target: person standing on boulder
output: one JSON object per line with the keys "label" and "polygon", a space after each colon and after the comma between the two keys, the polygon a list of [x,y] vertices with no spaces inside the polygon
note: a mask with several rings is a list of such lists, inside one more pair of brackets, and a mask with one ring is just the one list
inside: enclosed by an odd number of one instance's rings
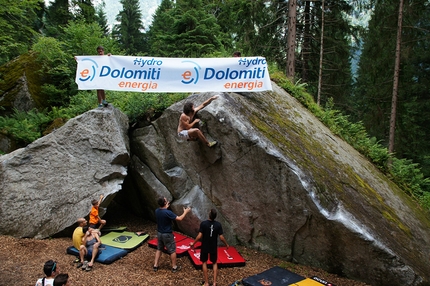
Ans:
{"label": "person standing on boulder", "polygon": [[200,129],[194,127],[194,125],[201,121],[199,119],[194,117],[197,112],[202,109],[208,105],[214,100],[218,98],[217,95],[210,98],[197,107],[195,109],[193,102],[188,102],[184,105],[183,112],[180,117],[177,132],[179,137],[183,139],[191,140],[195,140],[199,139],[209,147],[216,145],[216,141],[209,142],[202,133]]}
{"label": "person standing on boulder", "polygon": [[[98,107],[103,107],[103,106],[107,107],[108,105],[108,101],[107,103],[106,98],[105,91],[103,90],[97,90],[98,103],[99,103]],[[104,54],[104,47],[102,46],[98,46],[96,50],[97,50],[97,54],[103,56]],[[109,53],[106,55],[111,56],[111,54]]]}
{"label": "person standing on boulder", "polygon": [[223,231],[221,223],[215,220],[217,216],[217,212],[215,209],[211,209],[209,213],[209,219],[200,223],[199,232],[195,240],[196,241],[190,243],[191,248],[193,249],[195,244],[200,240],[202,241],[200,256],[200,260],[203,264],[202,267],[205,281],[203,286],[209,286],[208,273],[208,269],[207,264],[208,258],[212,262],[213,268],[213,286],[216,286],[217,275],[218,269],[217,261],[218,247],[218,235],[220,239],[226,246],[228,249],[229,245],[223,235]]}
{"label": "person standing on boulder", "polygon": [[169,209],[170,204],[165,197],[160,197],[157,201],[159,207],[155,211],[156,220],[157,224],[157,238],[158,242],[153,269],[155,272],[158,271],[159,265],[158,266],[159,259],[165,246],[169,255],[170,254],[172,265],[172,272],[177,272],[182,268],[176,264],[176,245],[172,229],[172,221],[181,221],[191,209],[188,207],[183,209],[184,211],[182,215],[178,216]]}

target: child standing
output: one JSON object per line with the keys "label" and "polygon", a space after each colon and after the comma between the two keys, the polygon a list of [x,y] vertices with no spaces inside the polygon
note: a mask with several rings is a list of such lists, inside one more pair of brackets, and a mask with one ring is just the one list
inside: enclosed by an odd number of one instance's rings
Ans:
{"label": "child standing", "polygon": [[101,219],[99,215],[99,207],[101,202],[103,198],[103,195],[100,195],[100,199],[97,201],[95,198],[92,202],[92,206],[89,217],[89,227],[94,229],[98,229],[100,231],[102,227],[106,224],[106,221]]}

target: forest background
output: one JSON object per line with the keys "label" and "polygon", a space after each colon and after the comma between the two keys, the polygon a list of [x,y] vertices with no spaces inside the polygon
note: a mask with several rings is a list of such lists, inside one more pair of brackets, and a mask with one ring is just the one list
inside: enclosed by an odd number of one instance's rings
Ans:
{"label": "forest background", "polygon": [[[245,56],[265,56],[269,63],[271,78],[297,98],[336,134],[342,137],[376,165],[417,202],[417,206],[430,211],[430,142],[428,138],[430,121],[430,0],[316,0],[151,0],[147,1],[131,0],[109,1],[71,0],[0,0],[0,133],[14,140],[18,149],[42,136],[71,118],[97,106],[95,91],[78,91],[75,82],[76,64],[73,55],[96,55],[96,46],[103,45],[107,54],[158,57],[230,57],[237,49]],[[129,116],[131,124],[147,118],[156,118],[165,108],[187,96],[183,94],[132,93],[107,91],[108,100]],[[16,75],[26,74],[29,90],[38,108],[31,110],[18,110],[4,100],[16,84]],[[113,21],[111,11],[118,11]]]}

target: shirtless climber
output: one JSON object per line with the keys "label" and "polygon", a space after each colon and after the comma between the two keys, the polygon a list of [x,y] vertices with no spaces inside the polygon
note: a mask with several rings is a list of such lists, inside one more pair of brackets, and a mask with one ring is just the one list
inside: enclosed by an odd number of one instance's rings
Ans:
{"label": "shirtless climber", "polygon": [[204,102],[200,105],[194,109],[194,105],[192,102],[188,102],[184,105],[183,112],[180,117],[178,127],[178,136],[183,139],[191,140],[195,140],[199,139],[209,147],[216,145],[216,141],[209,142],[202,133],[200,129],[194,127],[194,125],[198,123],[200,119],[194,117],[197,112],[202,109],[208,105],[219,96],[215,95]]}

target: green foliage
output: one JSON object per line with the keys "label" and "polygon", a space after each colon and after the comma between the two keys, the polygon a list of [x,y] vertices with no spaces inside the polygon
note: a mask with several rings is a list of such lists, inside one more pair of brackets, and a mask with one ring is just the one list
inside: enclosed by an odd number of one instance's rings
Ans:
{"label": "green foliage", "polygon": [[104,35],[104,36],[108,36],[110,32],[109,26],[108,23],[107,16],[104,9],[105,9],[106,6],[104,1],[96,7],[96,16],[97,22],[101,28]]}
{"label": "green foliage", "polygon": [[[13,115],[5,117],[0,117],[0,132],[14,138],[22,145],[26,145],[41,137],[50,123],[57,119],[62,119],[67,120],[94,108],[98,104],[97,101],[96,91],[81,91],[72,97],[68,106],[64,107],[54,107],[49,111],[45,110],[41,112],[34,110],[27,112],[23,112],[15,110]],[[145,93],[127,92],[107,91],[107,98],[109,102],[128,116],[131,124],[141,119],[151,118],[158,115],[167,108],[173,104],[181,100],[186,98],[189,94],[179,93]]]}
{"label": "green foliage", "polygon": [[[324,23],[322,23],[322,12],[321,1],[315,2],[315,6],[311,5],[308,17],[313,18],[306,23],[298,23],[298,28],[299,32],[304,38],[299,48],[302,52],[297,55],[296,78],[300,77],[305,82],[309,84],[308,91],[316,98],[318,91],[318,85],[321,84],[320,102],[324,105],[331,97],[336,107],[344,112],[350,112],[349,107],[350,95],[352,87],[352,80],[350,60],[351,54],[351,43],[349,39],[354,35],[352,27],[345,17],[345,15],[351,14],[352,8],[350,1],[340,0],[326,0],[324,3]],[[323,61],[321,77],[319,67],[321,45],[320,41],[321,37],[321,29],[324,24],[323,45]],[[314,22],[310,27],[308,22]],[[309,2],[304,5],[310,5]]]}
{"label": "green foliage", "polygon": [[0,130],[3,134],[10,135],[16,140],[25,144],[28,144],[41,137],[42,127],[46,125],[51,119],[43,112],[41,113],[33,110],[26,112],[16,110],[12,117],[0,117]]}
{"label": "green foliage", "polygon": [[63,105],[68,103],[69,98],[67,95],[70,91],[75,89],[70,86],[70,78],[73,77],[73,71],[70,62],[70,55],[66,54],[64,50],[64,43],[61,42],[51,37],[40,37],[36,43],[34,44],[32,48],[37,54],[36,61],[41,64],[41,68],[39,72],[43,75],[43,83],[41,90],[42,95],[47,97],[49,105],[58,106]]}
{"label": "green foliage", "polygon": [[127,55],[138,55],[148,50],[147,49],[144,36],[142,31],[144,30],[142,19],[142,14],[140,10],[139,1],[137,0],[120,0],[123,7],[123,10],[119,12],[116,18],[119,24],[114,25],[112,35],[118,42],[121,48],[125,51]]}
{"label": "green foliage", "polygon": [[187,94],[177,93],[147,93],[125,92],[120,92],[110,91],[107,96],[110,102],[115,106],[124,112],[129,118],[131,122],[134,122],[141,118],[146,117],[150,117],[157,113],[161,113],[165,109],[174,103],[179,101],[187,97]]}
{"label": "green foliage", "polygon": [[87,23],[92,23],[96,21],[96,12],[91,0],[72,0],[73,7],[75,11],[75,15],[74,15],[76,20],[82,20]]}
{"label": "green foliage", "polygon": [[37,0],[28,0],[24,1],[20,0],[16,1],[6,0],[0,0],[0,65],[1,65],[22,54],[27,52],[33,41],[34,37],[37,33],[38,23],[41,23],[41,16],[39,12],[44,6],[43,1]]}
{"label": "green foliage", "polygon": [[47,36],[58,37],[61,33],[61,28],[66,26],[68,22],[72,20],[73,16],[69,8],[69,0],[55,0],[50,2],[48,8],[47,6],[45,17],[45,21],[46,25],[43,30]]}
{"label": "green foliage", "polygon": [[108,37],[105,37],[101,28],[96,22],[90,23],[86,23],[83,21],[71,21],[64,29],[64,33],[62,37],[62,40],[64,44],[64,50],[69,56],[70,63],[72,63],[75,67],[76,63],[73,59],[73,56],[78,55],[91,55],[96,54],[96,48],[100,45],[104,47],[106,53],[116,54],[120,53],[117,43],[112,39]]}
{"label": "green foliage", "polygon": [[150,47],[151,47],[150,53],[155,56],[170,57],[204,57],[207,55],[224,50],[223,43],[227,36],[222,32],[218,23],[215,17],[205,11],[201,0],[179,1],[174,5],[170,1],[164,0],[155,14],[152,25],[148,34]]}
{"label": "green foliage", "polygon": [[[430,182],[429,178],[424,178],[424,177],[418,164],[412,162],[412,160],[406,159],[398,159],[393,156],[390,171],[392,175],[394,181],[412,196],[416,198],[421,202],[424,202],[428,200],[430,194],[429,190]],[[430,204],[425,206],[430,208]]]}

